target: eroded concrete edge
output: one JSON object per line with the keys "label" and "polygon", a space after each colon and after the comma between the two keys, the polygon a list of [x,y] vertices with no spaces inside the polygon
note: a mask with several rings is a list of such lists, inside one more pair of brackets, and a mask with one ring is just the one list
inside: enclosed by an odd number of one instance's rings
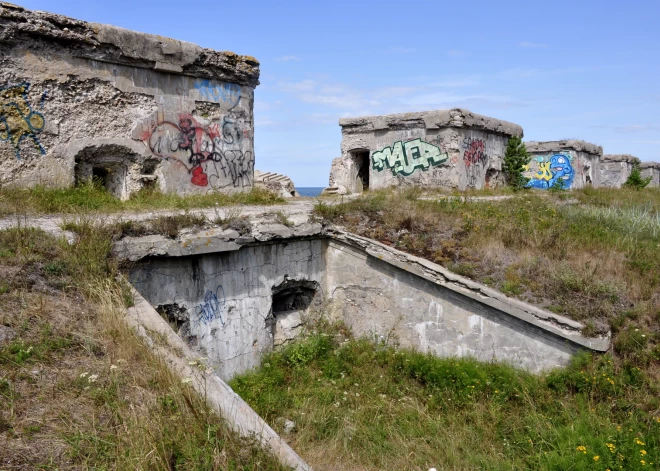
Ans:
{"label": "eroded concrete edge", "polygon": [[[241,435],[250,438],[256,438],[261,445],[272,452],[282,464],[298,471],[312,471],[312,469],[251,407],[209,368],[202,370],[188,364],[199,360],[188,346],[156,311],[133,287],[134,306],[127,309],[127,321],[147,342],[154,353],[163,359],[170,369],[178,376],[191,379],[191,386],[208,401],[211,406],[227,421],[231,428]],[[159,338],[155,341],[149,333],[156,333]]]}
{"label": "eroded concrete edge", "polygon": [[580,347],[599,352],[606,352],[610,346],[611,333],[599,338],[588,338],[580,333],[585,325],[522,301],[510,298],[498,291],[451,272],[445,268],[428,260],[405,253],[374,240],[350,233],[337,228],[327,230],[327,236],[334,240],[340,241],[364,251],[369,255],[474,300],[491,307],[577,345]]}
{"label": "eroded concrete edge", "polygon": [[274,223],[253,225],[251,233],[242,235],[235,231],[217,228],[185,234],[175,240],[160,236],[149,236],[138,238],[126,238],[115,244],[115,252],[120,259],[136,261],[149,256],[183,256],[237,250],[244,245],[273,241],[314,237],[325,238],[347,244],[391,265],[511,316],[541,330],[550,336],[567,341],[578,347],[598,352],[606,352],[610,347],[611,333],[598,337],[591,338],[582,335],[583,324],[519,300],[510,298],[498,291],[454,273],[439,265],[419,257],[398,250],[374,240],[351,233],[337,227],[324,227],[318,223],[305,223],[290,227]]}

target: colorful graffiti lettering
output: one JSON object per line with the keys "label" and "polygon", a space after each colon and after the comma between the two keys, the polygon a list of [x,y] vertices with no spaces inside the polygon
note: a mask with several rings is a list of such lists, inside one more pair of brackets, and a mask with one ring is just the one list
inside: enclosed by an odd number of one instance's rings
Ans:
{"label": "colorful graffiti lettering", "polygon": [[411,175],[415,170],[419,168],[425,171],[431,167],[438,165],[448,160],[448,153],[442,153],[439,147],[418,138],[404,142],[399,141],[395,142],[391,147],[386,147],[379,151],[373,152],[371,157],[373,170],[381,171],[385,168],[391,169],[393,175],[400,174],[406,176]]}
{"label": "colorful graffiti lettering", "polygon": [[231,110],[238,104],[241,97],[241,86],[233,83],[213,83],[207,79],[197,79],[194,84],[194,86],[199,92],[202,99],[212,102],[219,103],[223,103],[229,105]]}
{"label": "colorful graffiti lettering", "polygon": [[474,138],[465,138],[463,141],[463,149],[464,147],[463,159],[465,166],[467,185],[471,187],[476,187],[481,180],[489,159],[486,150],[486,145],[482,139]]}
{"label": "colorful graffiti lettering", "polygon": [[572,156],[564,154],[555,154],[548,158],[540,156],[533,157],[530,163],[525,167],[525,172],[530,180],[526,186],[530,188],[549,189],[560,184],[562,188],[567,189],[571,187],[574,177],[574,171],[571,162]]}
{"label": "colorful graffiti lettering", "polygon": [[[221,123],[215,123],[205,128],[201,125],[189,114],[180,114],[177,123],[165,120],[160,118],[143,132],[140,138],[146,143],[154,155],[178,162],[189,172],[193,185],[218,189],[232,185],[241,188],[252,184],[254,164],[254,159],[251,151],[240,150],[242,140],[247,136],[241,126],[240,120],[225,117]],[[239,149],[232,148],[237,145]]]}
{"label": "colorful graffiti lettering", "polygon": [[41,132],[44,128],[45,124],[45,119],[42,114],[32,110],[27,100],[27,92],[30,86],[28,83],[25,83],[0,89],[0,140],[10,142],[15,149],[16,157],[20,159],[20,144],[22,140],[27,138],[32,140],[36,148],[41,154],[45,154],[45,150],[37,137],[37,133]]}
{"label": "colorful graffiti lettering", "polygon": [[216,319],[219,319],[222,326],[225,327],[225,320],[223,317],[226,300],[223,287],[219,285],[214,292],[210,290],[206,292],[203,302],[195,308],[195,319],[197,323],[201,322],[207,325],[212,321]]}

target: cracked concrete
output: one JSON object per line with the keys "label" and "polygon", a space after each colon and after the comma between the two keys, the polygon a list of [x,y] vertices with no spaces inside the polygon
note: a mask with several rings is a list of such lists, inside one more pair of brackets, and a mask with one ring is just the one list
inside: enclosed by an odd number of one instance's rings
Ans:
{"label": "cracked concrete", "polygon": [[[136,262],[131,271],[131,282],[155,305],[171,304],[186,305],[193,325],[189,331],[195,336],[200,353],[212,359],[220,376],[226,378],[258,364],[260,356],[275,345],[272,314],[273,288],[285,279],[315,281],[319,287],[316,300],[332,318],[346,322],[356,334],[386,338],[396,337],[401,345],[435,353],[441,356],[472,356],[485,361],[496,359],[536,372],[567,364],[573,353],[581,349],[603,352],[609,348],[609,335],[589,339],[581,334],[582,324],[504,295],[497,291],[451,272],[432,262],[397,250],[376,241],[316,223],[303,222],[289,227],[260,219],[253,221],[251,235],[221,229],[188,233],[175,240],[157,236],[124,239],[115,245],[116,253],[122,258]],[[305,320],[294,317],[285,324],[296,330]],[[291,330],[279,337],[287,341],[295,334]],[[207,326],[203,321],[208,312],[212,312]]]}

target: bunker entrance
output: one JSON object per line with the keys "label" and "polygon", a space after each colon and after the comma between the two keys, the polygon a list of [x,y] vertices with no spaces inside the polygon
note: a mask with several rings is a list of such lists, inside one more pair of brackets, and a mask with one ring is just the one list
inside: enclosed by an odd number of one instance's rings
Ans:
{"label": "bunker entrance", "polygon": [[316,282],[304,280],[291,280],[285,279],[284,283],[272,288],[272,307],[273,337],[275,346],[284,344],[295,338],[300,332],[303,326],[304,318],[305,313],[313,304],[319,284]]}
{"label": "bunker entrance", "polygon": [[352,151],[351,154],[357,171],[356,180],[356,191],[368,191],[370,184],[369,177],[369,173],[370,151],[366,149]]}

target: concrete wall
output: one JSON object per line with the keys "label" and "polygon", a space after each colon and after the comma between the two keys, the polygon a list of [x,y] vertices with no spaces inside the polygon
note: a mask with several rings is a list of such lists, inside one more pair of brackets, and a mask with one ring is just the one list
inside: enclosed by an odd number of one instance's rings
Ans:
{"label": "concrete wall", "polygon": [[549,189],[557,182],[562,182],[563,189],[578,189],[590,185],[595,187],[600,186],[601,174],[601,165],[602,147],[582,141],[568,140],[566,141],[531,142],[525,143],[531,158],[527,171],[523,174],[530,179],[528,187],[540,189]]}
{"label": "concrete wall", "polygon": [[[580,323],[505,296],[501,293],[455,274],[433,263],[399,251],[372,240],[333,229],[324,236],[319,229],[303,224],[298,232],[308,232],[307,238],[286,239],[272,231],[261,244],[252,237],[229,231],[187,234],[184,240],[175,241],[161,236],[149,236],[121,241],[115,247],[116,255],[139,262],[130,270],[130,280],[137,290],[172,323],[182,337],[203,357],[207,357],[221,378],[225,379],[258,365],[262,354],[300,334],[306,320],[322,312],[347,323],[356,335],[383,338],[395,336],[402,345],[445,356],[472,356],[482,360],[502,360],[531,371],[540,371],[565,364],[577,349],[607,350],[610,337],[587,338],[582,336]],[[261,229],[254,234],[267,235]]]}
{"label": "concrete wall", "polygon": [[454,109],[449,110],[342,119],[339,124],[342,128],[341,157],[333,161],[330,178],[330,187],[341,187],[342,192],[359,193],[364,189],[367,176],[369,189],[375,189],[398,185],[411,185],[465,189],[474,188],[497,187],[505,182],[500,168],[509,137],[513,135],[522,135],[522,128],[514,124],[474,114],[466,110]]}
{"label": "concrete wall", "polygon": [[660,187],[660,163],[656,162],[642,162],[640,165],[641,173],[642,178],[652,178],[648,186],[651,187]]}
{"label": "concrete wall", "polygon": [[262,354],[272,349],[278,334],[280,343],[296,334],[296,328],[301,325],[305,312],[296,311],[294,306],[276,320],[273,315],[273,290],[289,283],[304,280],[317,285],[313,306],[319,305],[325,298],[325,269],[323,241],[318,239],[292,241],[243,247],[239,250],[194,256],[147,259],[131,269],[129,278],[134,287],[158,310],[178,324],[179,333],[191,343],[200,356],[208,357],[220,378],[227,379],[258,365]]}
{"label": "concrete wall", "polygon": [[335,318],[343,320],[357,336],[365,335],[380,338],[394,337],[403,346],[442,356],[473,357],[484,361],[501,360],[535,372],[566,364],[577,348],[561,339],[516,318],[466,297],[440,285],[430,282],[345,244],[330,241],[327,256],[327,290]]}
{"label": "concrete wall", "polygon": [[629,155],[617,155],[607,154],[602,157],[600,165],[601,171],[601,175],[600,182],[601,186],[607,187],[620,188],[627,180],[633,168],[634,162],[639,162],[639,158]]}
{"label": "concrete wall", "polygon": [[254,58],[204,49],[193,44],[98,24],[92,24],[49,13],[29,11],[0,2],[0,185],[37,186],[69,186],[95,175],[104,180],[109,191],[123,199],[146,185],[154,185],[167,192],[196,193],[211,191],[236,192],[252,188],[254,166],[253,125],[254,88],[258,83],[258,63]]}

